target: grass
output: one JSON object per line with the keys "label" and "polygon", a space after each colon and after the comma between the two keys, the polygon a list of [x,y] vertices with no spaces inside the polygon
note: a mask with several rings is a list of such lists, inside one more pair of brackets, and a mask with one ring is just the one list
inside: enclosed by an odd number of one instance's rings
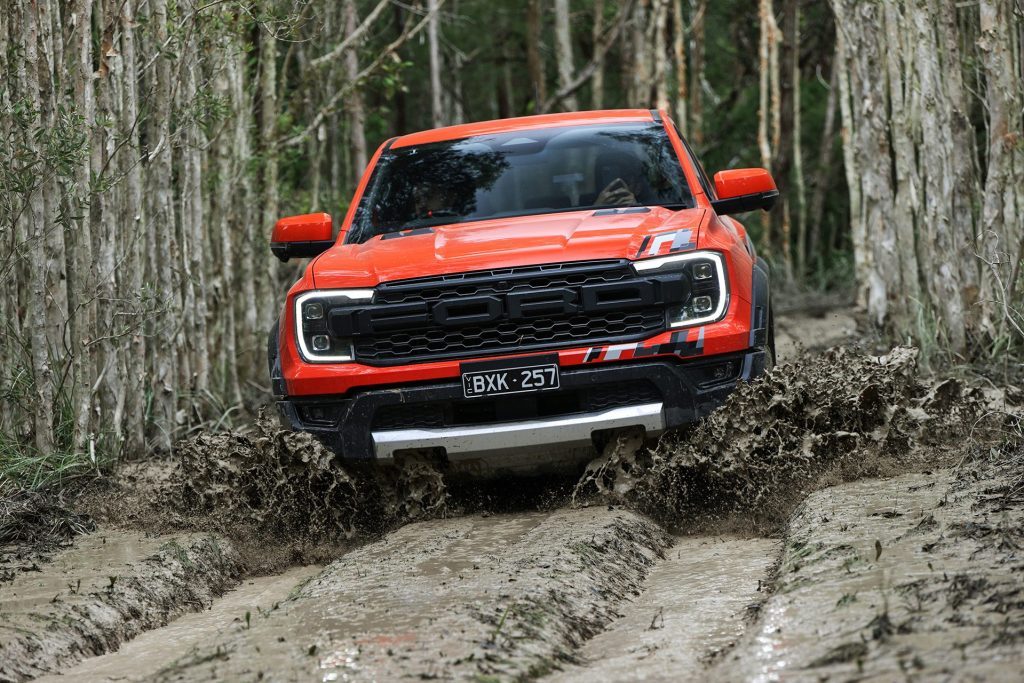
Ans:
{"label": "grass", "polygon": [[65,486],[71,481],[100,471],[106,458],[94,462],[90,454],[60,449],[50,453],[41,453],[32,446],[24,443],[8,434],[0,432],[0,496],[6,496],[19,489],[38,490]]}

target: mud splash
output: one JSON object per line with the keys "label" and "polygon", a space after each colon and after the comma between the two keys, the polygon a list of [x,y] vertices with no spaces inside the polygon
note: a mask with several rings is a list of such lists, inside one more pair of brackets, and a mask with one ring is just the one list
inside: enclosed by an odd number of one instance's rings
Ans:
{"label": "mud splash", "polygon": [[916,378],[915,349],[898,347],[878,358],[844,347],[782,365],[755,383],[741,385],[720,410],[689,430],[666,435],[652,451],[634,448],[627,434],[612,444],[590,465],[575,489],[574,500],[598,499],[621,501],[672,527],[693,526],[734,516],[761,532],[777,529],[792,510],[808,493],[830,483],[911,470],[926,461],[934,465],[944,438],[975,418],[981,402],[957,380],[949,379],[928,387]]}

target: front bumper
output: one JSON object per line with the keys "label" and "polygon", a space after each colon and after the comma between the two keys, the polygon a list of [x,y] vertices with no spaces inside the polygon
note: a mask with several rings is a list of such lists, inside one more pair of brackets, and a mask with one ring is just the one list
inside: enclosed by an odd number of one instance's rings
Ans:
{"label": "front bumper", "polygon": [[342,399],[335,396],[297,397],[277,402],[283,424],[293,429],[312,432],[346,460],[389,461],[405,451],[431,449],[443,453],[448,461],[483,461],[492,467],[498,461],[520,460],[523,467],[532,468],[531,462],[555,459],[555,452],[574,461],[593,456],[602,433],[629,427],[641,427],[651,438],[668,429],[691,423],[710,413],[728,397],[738,381],[748,381],[763,372],[766,354],[760,348],[684,361],[668,358],[562,367],[559,391],[496,400],[494,407],[481,402],[485,399],[463,399],[461,380],[355,391]]}

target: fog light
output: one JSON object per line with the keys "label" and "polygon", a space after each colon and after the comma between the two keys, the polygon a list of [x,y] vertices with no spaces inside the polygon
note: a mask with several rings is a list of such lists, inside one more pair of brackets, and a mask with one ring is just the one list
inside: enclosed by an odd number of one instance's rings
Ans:
{"label": "fog light", "polygon": [[330,338],[326,335],[314,335],[311,340],[312,349],[317,352],[322,352],[330,349]]}
{"label": "fog light", "polygon": [[318,320],[323,318],[324,314],[324,308],[322,303],[315,302],[307,304],[306,305],[303,310],[303,314],[306,320]]}
{"label": "fog light", "polygon": [[692,308],[695,313],[706,313],[712,311],[713,303],[711,296],[698,296],[693,299]]}
{"label": "fog light", "polygon": [[722,380],[731,377],[735,374],[735,371],[732,362],[718,365],[713,368],[712,375],[715,380]]}
{"label": "fog light", "polygon": [[699,263],[693,266],[693,277],[697,280],[706,280],[712,278],[714,273],[712,264],[706,263]]}

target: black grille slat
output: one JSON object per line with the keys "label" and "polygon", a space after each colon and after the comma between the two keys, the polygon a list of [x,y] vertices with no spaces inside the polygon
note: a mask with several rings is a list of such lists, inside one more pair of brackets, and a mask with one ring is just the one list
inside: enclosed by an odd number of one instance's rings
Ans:
{"label": "black grille slat", "polygon": [[[664,303],[603,312],[559,313],[516,321],[501,319],[476,325],[420,327],[390,330],[383,329],[371,334],[356,334],[352,339],[356,360],[373,365],[388,365],[417,362],[576,346],[586,343],[620,343],[644,339],[666,328]],[[577,288],[589,285],[625,284],[641,279],[624,259],[519,267],[419,278],[382,283],[376,289],[373,305],[429,304],[469,297],[503,296],[512,293]]]}

